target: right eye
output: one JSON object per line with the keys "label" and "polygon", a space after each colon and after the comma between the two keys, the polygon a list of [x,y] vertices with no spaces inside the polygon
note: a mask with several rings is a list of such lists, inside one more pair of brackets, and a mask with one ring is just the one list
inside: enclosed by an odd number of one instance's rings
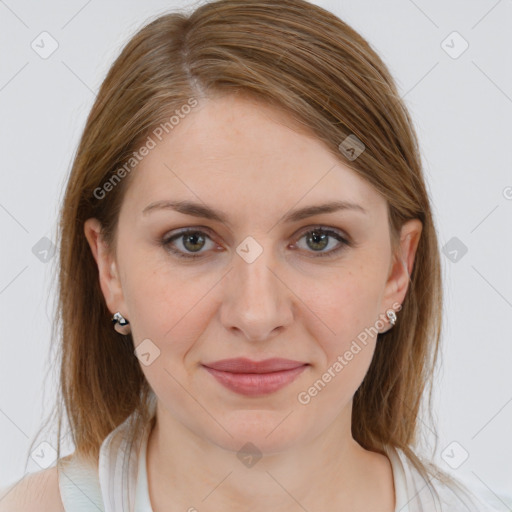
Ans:
{"label": "right eye", "polygon": [[[181,258],[195,259],[203,256],[203,252],[200,252],[203,247],[205,247],[207,238],[215,246],[208,234],[203,231],[195,229],[186,229],[174,234],[171,236],[167,235],[162,239],[161,244],[166,250]],[[177,248],[176,245],[181,246],[181,248]]]}

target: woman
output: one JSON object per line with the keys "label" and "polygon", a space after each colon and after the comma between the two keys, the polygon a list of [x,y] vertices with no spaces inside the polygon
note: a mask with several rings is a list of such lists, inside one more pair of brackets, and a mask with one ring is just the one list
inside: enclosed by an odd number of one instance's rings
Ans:
{"label": "woman", "polygon": [[60,510],[87,511],[242,510],[365,510],[378,512],[433,510],[494,510],[461,484],[415,454],[419,432],[418,415],[422,397],[430,385],[439,348],[442,302],[439,250],[414,129],[387,68],[363,38],[335,16],[302,0],[222,0],[201,6],[189,16],[167,13],[146,26],[131,39],[108,73],[89,116],[67,186],[60,220],[60,317],[62,329],[61,415],[66,410],[76,451],[52,468],[16,489],[0,503],[0,510]]}

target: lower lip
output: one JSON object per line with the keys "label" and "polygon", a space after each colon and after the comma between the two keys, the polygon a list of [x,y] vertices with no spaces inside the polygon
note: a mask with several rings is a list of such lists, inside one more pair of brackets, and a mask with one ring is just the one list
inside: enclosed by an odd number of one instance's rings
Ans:
{"label": "lower lip", "polygon": [[205,369],[216,378],[216,380],[227,388],[237,393],[248,396],[255,396],[268,394],[276,391],[291,383],[298,375],[304,371],[307,365],[291,369],[275,372],[258,374],[254,373],[234,373],[216,370],[205,366]]}

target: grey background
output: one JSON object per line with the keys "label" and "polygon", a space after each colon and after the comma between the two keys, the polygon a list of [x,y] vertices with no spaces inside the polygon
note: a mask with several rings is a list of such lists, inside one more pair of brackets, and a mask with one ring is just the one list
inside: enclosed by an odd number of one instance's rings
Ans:
{"label": "grey background", "polygon": [[[440,466],[493,492],[512,492],[512,336],[511,332],[512,306],[512,165],[511,141],[512,93],[512,0],[451,1],[399,0],[380,2],[376,0],[342,1],[313,1],[335,13],[366,37],[388,65],[407,104],[417,128],[441,245],[446,295],[442,378],[436,383],[435,412],[438,420],[439,450],[436,461]],[[45,251],[54,237],[58,209],[66,178],[89,110],[106,71],[130,36],[149,19],[177,7],[191,6],[192,2],[96,0],[46,1],[0,0],[0,135],[2,160],[0,164],[0,227],[2,235],[0,259],[0,488],[23,476],[28,447],[47,409],[53,407],[57,375],[49,370],[51,322],[55,296],[55,256]],[[58,42],[58,49],[45,60],[30,45],[41,44],[43,30]],[[27,471],[36,471],[42,468],[31,458]],[[466,40],[469,46],[460,56]]]}

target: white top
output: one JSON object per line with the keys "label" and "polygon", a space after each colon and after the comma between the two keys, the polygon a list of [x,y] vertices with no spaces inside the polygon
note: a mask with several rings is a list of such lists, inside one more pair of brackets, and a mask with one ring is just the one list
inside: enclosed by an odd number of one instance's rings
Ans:
{"label": "white top", "polygon": [[[110,433],[102,444],[99,457],[99,467],[83,464],[73,458],[59,467],[59,485],[65,512],[152,512],[148,489],[146,466],[146,450],[149,431],[149,423],[141,435],[142,443],[138,456],[133,452],[126,459],[128,466],[128,481],[123,479],[122,470],[123,456],[127,452],[123,432],[130,418]],[[435,479],[430,481],[440,495],[441,503],[434,501],[434,496],[428,484],[409,461],[403,452],[393,447],[387,447],[385,450],[391,462],[394,480],[396,503],[395,512],[498,512],[504,506],[489,492],[471,490],[471,500],[458,490]]]}

